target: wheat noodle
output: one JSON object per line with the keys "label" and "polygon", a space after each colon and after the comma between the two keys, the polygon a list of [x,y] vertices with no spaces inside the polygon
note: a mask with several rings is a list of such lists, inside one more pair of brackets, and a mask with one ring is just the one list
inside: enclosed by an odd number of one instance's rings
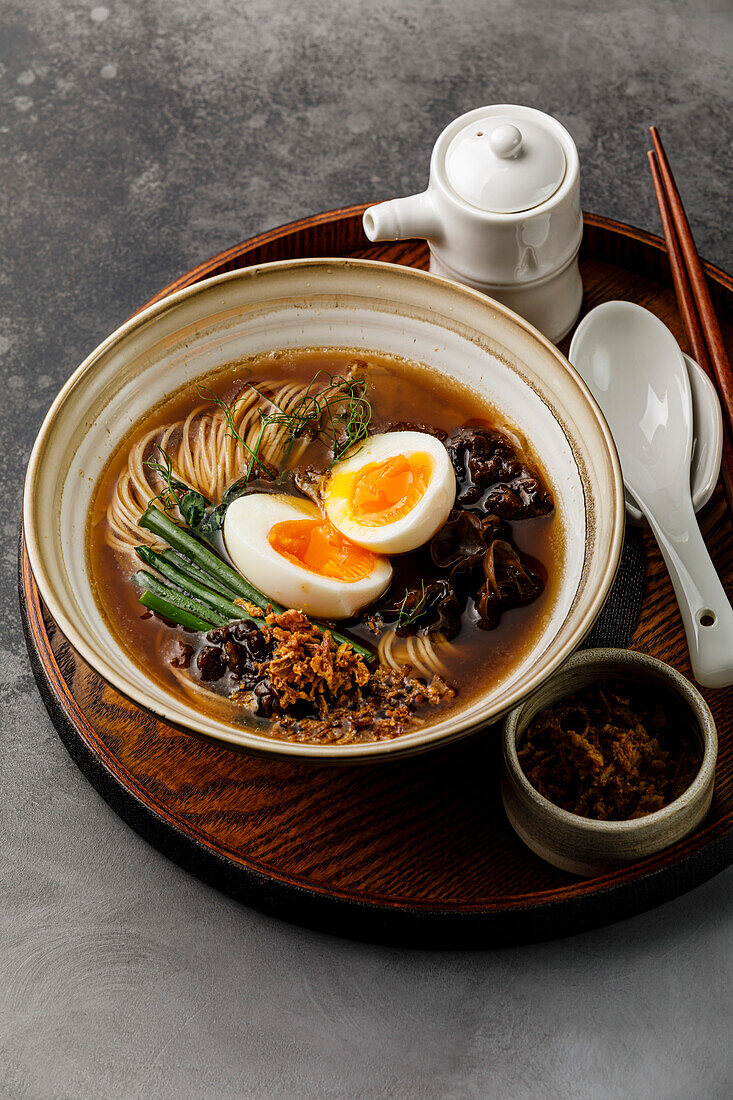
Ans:
{"label": "wheat noodle", "polygon": [[420,634],[403,637],[398,636],[392,627],[381,636],[378,647],[378,656],[381,664],[398,672],[408,666],[429,679],[436,675],[445,676],[450,672],[443,659],[457,648],[440,635],[431,638]]}
{"label": "wheat noodle", "polygon": [[[153,429],[131,446],[126,465],[118,478],[107,512],[108,526],[106,538],[109,545],[119,552],[131,552],[142,543],[155,544],[155,537],[138,526],[138,521],[150,501],[165,488],[164,479],[146,463],[150,455],[157,457],[156,448],[167,450],[171,459],[174,475],[215,503],[220,502],[227,487],[245,472],[260,434],[263,416],[272,411],[274,406],[286,413],[292,410],[308,391],[303,383],[288,381],[287,383],[265,382],[244,390],[231,408],[233,424],[244,445],[232,433],[224,408],[212,409],[210,404],[199,405],[182,420]],[[272,423],[264,428],[258,454],[263,461],[278,467],[282,464],[291,437],[286,424]],[[295,441],[288,455],[289,464],[297,463],[309,441],[302,438]]]}

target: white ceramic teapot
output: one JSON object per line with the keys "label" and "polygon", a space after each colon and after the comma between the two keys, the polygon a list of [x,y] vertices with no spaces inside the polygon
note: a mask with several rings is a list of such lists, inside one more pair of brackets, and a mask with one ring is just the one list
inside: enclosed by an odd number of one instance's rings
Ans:
{"label": "white ceramic teapot", "polygon": [[522,315],[555,343],[567,333],[577,319],[583,294],[577,258],[582,236],[578,153],[570,134],[554,118],[529,107],[502,104],[475,109],[453,121],[440,135],[432,152],[429,187],[421,194],[399,198],[370,207],[363,215],[364,230],[371,241],[420,237],[429,240],[431,271],[483,291]]}

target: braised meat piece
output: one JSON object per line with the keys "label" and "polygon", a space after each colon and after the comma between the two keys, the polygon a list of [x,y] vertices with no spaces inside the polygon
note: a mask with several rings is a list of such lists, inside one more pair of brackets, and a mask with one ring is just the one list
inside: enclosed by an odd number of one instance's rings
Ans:
{"label": "braised meat piece", "polygon": [[269,718],[275,714],[278,708],[278,698],[269,680],[265,679],[260,681],[255,685],[254,690],[255,710],[258,716]]}
{"label": "braised meat piece", "polygon": [[418,628],[429,635],[438,634],[447,639],[455,638],[461,629],[461,616],[466,604],[466,596],[460,597],[451,583],[447,579],[439,578],[419,587],[408,588],[401,599],[396,597],[379,607],[372,617],[372,621],[379,626],[394,624],[398,637],[413,634]]}
{"label": "braised meat piece", "polygon": [[[268,632],[246,618],[212,629],[205,635],[206,643],[197,654],[195,662],[201,680],[210,683],[220,680],[229,674],[229,683],[244,688],[254,688],[261,678],[261,668],[273,649]],[[175,667],[189,667],[193,654],[193,647],[178,641],[178,650],[170,662]]]}
{"label": "braised meat piece", "polygon": [[476,624],[482,629],[491,630],[497,625],[504,611],[532,603],[543,592],[545,584],[539,565],[527,555],[521,555],[517,549],[507,541],[495,539],[484,556],[482,564],[485,580],[474,597],[479,617]]}
{"label": "braised meat piece", "polygon": [[293,472],[293,481],[297,489],[305,496],[311,500],[319,507],[321,506],[321,488],[324,478],[324,472],[312,465],[309,465],[304,467],[298,468]]}
{"label": "braised meat piece", "polygon": [[496,627],[504,611],[533,602],[544,591],[545,579],[540,564],[518,550],[512,541],[510,525],[491,514],[482,519],[475,513],[454,509],[445,524],[431,541],[430,552],[434,564],[448,572],[451,584],[458,597],[472,597],[478,617],[477,626],[488,631]]}
{"label": "braised meat piece", "polygon": [[432,436],[444,443],[447,437],[445,432],[438,428],[426,424],[422,422],[404,420],[391,423],[384,428],[384,432],[393,432],[410,431],[421,432]]}
{"label": "braised meat piece", "polygon": [[185,669],[189,667],[194,654],[194,647],[181,639],[177,639],[174,644],[173,652],[169,659],[171,665],[176,668]]}
{"label": "braised meat piece", "polygon": [[251,621],[243,619],[230,624],[228,628],[230,639],[241,647],[245,649],[249,659],[253,662],[262,661],[268,656],[271,650],[271,646],[264,631]]}
{"label": "braised meat piece", "polygon": [[447,570],[452,580],[460,583],[461,576],[467,577],[482,563],[488,549],[496,538],[511,539],[510,527],[493,515],[481,518],[475,513],[454,509],[443,526],[432,539],[430,545],[430,554],[433,562],[442,570]]}
{"label": "braised meat piece", "polygon": [[458,484],[456,504],[459,508],[491,513],[502,519],[525,519],[547,514],[554,508],[552,497],[539,475],[518,457],[514,444],[503,434],[493,429],[465,427],[453,435],[446,443]]}
{"label": "braised meat piece", "polygon": [[196,664],[199,670],[201,680],[208,682],[215,681],[221,678],[224,674],[226,665],[224,655],[222,649],[217,646],[207,646],[199,651],[196,660]]}

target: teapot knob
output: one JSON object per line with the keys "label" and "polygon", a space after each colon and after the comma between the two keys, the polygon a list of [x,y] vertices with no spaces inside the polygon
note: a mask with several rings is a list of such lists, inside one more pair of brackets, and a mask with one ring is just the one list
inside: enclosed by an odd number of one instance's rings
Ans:
{"label": "teapot knob", "polygon": [[513,158],[520,152],[522,144],[522,133],[517,127],[511,124],[503,124],[494,128],[489,135],[489,144],[493,153],[501,159]]}

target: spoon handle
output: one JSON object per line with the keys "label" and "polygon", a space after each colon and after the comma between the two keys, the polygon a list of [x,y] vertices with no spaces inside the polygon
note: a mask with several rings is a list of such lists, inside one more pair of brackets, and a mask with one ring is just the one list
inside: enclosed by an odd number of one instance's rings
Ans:
{"label": "spoon handle", "polygon": [[647,518],[660,548],[670,575],[680,610],[686,635],[694,678],[704,687],[719,688],[733,684],[733,609],[719,578],[702,537],[691,503],[689,517],[681,528],[676,524],[673,529],[651,513],[647,513]]}

